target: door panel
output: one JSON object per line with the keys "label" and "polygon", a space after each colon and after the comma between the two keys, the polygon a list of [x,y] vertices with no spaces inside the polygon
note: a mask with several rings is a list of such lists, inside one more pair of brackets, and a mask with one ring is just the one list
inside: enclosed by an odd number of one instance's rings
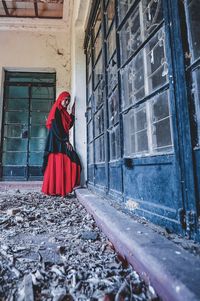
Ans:
{"label": "door panel", "polygon": [[41,179],[42,176],[41,169],[44,148],[47,135],[47,131],[45,124],[49,111],[53,103],[55,96],[55,74],[50,75],[38,73],[18,73],[6,72],[4,100],[3,132],[2,139],[3,144],[1,157],[2,163],[1,173],[2,179],[12,180],[17,179],[21,180],[36,179]]}

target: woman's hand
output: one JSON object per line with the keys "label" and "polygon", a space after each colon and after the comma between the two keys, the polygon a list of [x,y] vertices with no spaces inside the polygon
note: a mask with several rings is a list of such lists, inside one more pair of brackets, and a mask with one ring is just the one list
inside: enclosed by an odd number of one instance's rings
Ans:
{"label": "woman's hand", "polygon": [[75,99],[72,107],[71,114],[75,116],[75,109],[76,101]]}
{"label": "woman's hand", "polygon": [[66,142],[67,149],[71,151],[73,150],[73,148],[70,142]]}

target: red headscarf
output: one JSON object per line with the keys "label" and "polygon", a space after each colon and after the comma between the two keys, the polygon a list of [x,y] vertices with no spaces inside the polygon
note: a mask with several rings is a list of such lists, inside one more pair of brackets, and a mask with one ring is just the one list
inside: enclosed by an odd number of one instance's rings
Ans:
{"label": "red headscarf", "polygon": [[72,123],[72,119],[71,117],[64,107],[61,104],[61,102],[67,97],[71,95],[68,92],[64,91],[58,97],[56,101],[52,107],[48,116],[46,123],[46,127],[49,129],[51,128],[52,122],[52,121],[55,117],[55,112],[57,108],[60,110],[61,114],[62,123],[65,130],[66,131],[68,131],[70,127],[71,121]]}

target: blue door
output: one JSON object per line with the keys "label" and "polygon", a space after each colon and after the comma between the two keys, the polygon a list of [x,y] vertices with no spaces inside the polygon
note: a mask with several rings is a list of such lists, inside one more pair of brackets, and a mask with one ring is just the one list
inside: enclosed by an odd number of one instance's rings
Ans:
{"label": "blue door", "polygon": [[1,178],[4,180],[34,180],[42,178],[41,168],[46,136],[47,136],[47,132],[45,124],[49,111],[55,99],[55,74],[31,73],[18,73],[6,72],[4,100],[4,105],[2,134],[1,165]]}

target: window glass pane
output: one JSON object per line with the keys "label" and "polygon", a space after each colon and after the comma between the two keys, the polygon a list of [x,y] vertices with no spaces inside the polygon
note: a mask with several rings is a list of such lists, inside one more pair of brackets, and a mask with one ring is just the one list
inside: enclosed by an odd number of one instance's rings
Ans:
{"label": "window glass pane", "polygon": [[115,0],[110,0],[109,3],[108,7],[107,8],[106,20],[107,26],[107,30],[108,30],[110,26],[115,15]]}
{"label": "window glass pane", "polygon": [[124,108],[128,106],[137,102],[145,96],[144,79],[144,58],[143,51],[140,51],[136,56],[126,67],[122,69],[121,74],[122,96],[122,100],[123,106]]}
{"label": "window glass pane", "polygon": [[93,124],[91,120],[90,123],[88,125],[88,142],[91,142],[93,139]]}
{"label": "window glass pane", "polygon": [[28,110],[29,108],[29,99],[18,99],[10,98],[6,100],[6,110]]}
{"label": "window glass pane", "polygon": [[26,100],[29,96],[29,89],[28,87],[18,86],[8,86],[10,87],[6,87],[6,98],[26,98]]}
{"label": "window glass pane", "polygon": [[99,106],[103,103],[104,99],[104,95],[105,91],[104,83],[105,82],[101,81],[96,90],[94,93],[95,111],[96,110],[97,110]]}
{"label": "window glass pane", "polygon": [[113,90],[117,84],[118,83],[117,70],[117,60],[116,53],[115,55],[110,62],[108,67],[107,72],[108,80],[107,78],[108,86],[108,94],[110,95],[113,91]]}
{"label": "window glass pane", "polygon": [[200,145],[200,120],[198,116],[200,116],[200,67],[196,69],[192,72],[192,96],[194,103],[195,111],[194,122],[194,126],[197,130],[197,136],[195,140],[195,145],[199,147]]}
{"label": "window glass pane", "polygon": [[200,40],[199,35],[200,37],[200,19],[199,15],[200,9],[200,1],[198,0],[186,0],[185,3],[188,14],[187,22],[189,33],[190,38],[190,42],[189,45],[192,56],[192,61],[193,61],[200,57]]}
{"label": "window glass pane", "polygon": [[31,112],[31,124],[45,124],[48,116],[48,112]]}
{"label": "window glass pane", "polygon": [[107,52],[108,63],[113,54],[116,48],[116,31],[115,26],[112,26],[112,28],[108,36],[107,43],[107,48],[108,54]]}
{"label": "window glass pane", "polygon": [[102,20],[101,7],[99,6],[98,10],[97,15],[94,26],[94,36],[95,38],[97,34],[101,24]]}
{"label": "window glass pane", "polygon": [[169,93],[170,92],[166,91],[157,96],[152,100],[150,102],[151,106],[152,130],[152,134],[153,150],[156,151],[168,151],[172,150],[172,139],[171,128],[169,111]]}
{"label": "window glass pane", "polygon": [[94,76],[94,80],[95,88],[96,86],[101,79],[103,74],[103,65],[102,58],[102,54],[101,54],[95,67],[94,72],[95,73]]}
{"label": "window glass pane", "polygon": [[149,150],[147,132],[147,122],[146,109],[146,105],[141,105],[139,108],[135,109],[131,109],[128,113],[123,116],[124,124],[124,152],[125,156],[130,156],[139,153],[143,152],[147,152]]}
{"label": "window glass pane", "polygon": [[22,129],[23,129],[21,125],[20,126],[14,125],[5,125],[4,128],[4,137],[11,137],[9,138],[14,137],[14,138],[21,137],[22,135]]}
{"label": "window glass pane", "polygon": [[88,152],[89,152],[88,156],[88,160],[89,162],[87,163],[92,164],[94,160],[93,159],[93,143],[90,143],[88,146]]}
{"label": "window glass pane", "polygon": [[133,54],[140,45],[142,41],[141,38],[141,30],[140,23],[139,10],[139,6],[136,7],[136,8],[128,19],[120,32],[121,52],[121,60],[122,64],[125,63],[128,58]]}
{"label": "window glass pane", "polygon": [[102,40],[103,42],[102,35],[102,29],[99,30],[101,31],[99,31],[94,44],[94,60],[96,61],[97,58],[102,48]]}
{"label": "window glass pane", "polygon": [[119,125],[117,125],[117,126],[113,128],[113,129],[109,131],[110,148],[110,160],[114,160],[119,158],[120,156],[120,138],[119,129]]}
{"label": "window glass pane", "polygon": [[102,136],[95,140],[95,158],[96,163],[104,162],[105,161],[105,157],[104,142],[104,135],[102,135]]}
{"label": "window glass pane", "polygon": [[135,1],[136,0],[118,0],[118,9],[119,21],[121,22],[125,16],[127,12],[131,6]]}
{"label": "window glass pane", "polygon": [[30,133],[31,137],[46,138],[48,130],[47,130],[46,126],[40,126],[42,125],[36,126],[32,125],[30,129]]}
{"label": "window glass pane", "polygon": [[95,118],[95,137],[102,133],[103,133],[104,129],[104,110],[103,108],[101,109],[96,113]]}
{"label": "window glass pane", "polygon": [[48,83],[54,83],[56,80],[56,74],[54,73],[34,73],[26,72],[28,73],[21,72],[17,73],[19,72],[13,73],[15,72],[6,72],[6,81],[13,82],[26,82],[31,83],[29,82],[39,83],[43,82]]}
{"label": "window glass pane", "polygon": [[3,146],[3,151],[27,151],[27,139],[17,139],[12,138],[8,139],[10,138],[5,139],[4,137]]}
{"label": "window glass pane", "polygon": [[39,99],[44,98],[54,100],[54,87],[32,87],[31,92],[31,97],[34,98],[41,98]]}
{"label": "window glass pane", "polygon": [[53,101],[48,99],[31,99],[31,110],[44,111],[49,112],[51,107],[52,107],[53,103]]}
{"label": "window glass pane", "polygon": [[44,151],[46,141],[44,140],[46,139],[31,138],[29,141],[29,151]]}
{"label": "window glass pane", "polygon": [[92,94],[92,78],[90,78],[88,85],[88,98],[90,98]]}
{"label": "window glass pane", "polygon": [[118,89],[116,89],[114,93],[111,96],[108,101],[109,115],[109,126],[114,125],[117,121],[118,123],[119,117],[119,100]]}
{"label": "window glass pane", "polygon": [[164,48],[165,40],[165,35],[163,29],[161,29],[148,43],[145,48],[145,54],[147,61],[147,65],[148,87],[148,91],[149,93],[153,91],[166,83],[168,79],[168,68],[165,55],[165,46]]}
{"label": "window glass pane", "polygon": [[5,123],[15,123],[22,124],[20,123],[27,124],[28,122],[28,112],[6,112],[5,115]]}
{"label": "window glass pane", "polygon": [[161,22],[163,18],[162,9],[162,0],[142,0],[143,16],[144,35],[145,40],[149,35]]}
{"label": "window glass pane", "polygon": [[31,152],[29,155],[29,165],[37,165],[41,166],[43,162],[43,154],[45,153],[41,152]]}
{"label": "window glass pane", "polygon": [[3,165],[26,165],[27,161],[27,153],[24,152],[24,153],[20,151],[21,152],[9,152],[3,153],[2,164]]}

